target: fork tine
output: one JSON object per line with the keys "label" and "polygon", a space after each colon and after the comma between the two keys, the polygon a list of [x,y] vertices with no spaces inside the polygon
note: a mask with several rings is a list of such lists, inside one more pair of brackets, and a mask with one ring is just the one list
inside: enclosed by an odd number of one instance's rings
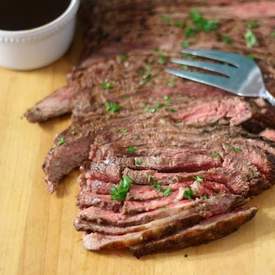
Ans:
{"label": "fork tine", "polygon": [[240,58],[240,56],[233,53],[223,52],[216,50],[208,50],[190,49],[183,49],[182,52],[183,53],[189,54],[200,57],[203,57],[223,62],[228,63],[236,67],[239,67],[239,63],[238,61]]}
{"label": "fork tine", "polygon": [[210,71],[219,73],[229,77],[233,73],[235,69],[230,66],[222,64],[206,62],[197,61],[178,59],[172,59],[171,62],[175,64],[191,66],[192,67],[199,68]]}
{"label": "fork tine", "polygon": [[184,78],[190,80],[205,84],[226,90],[231,92],[231,90],[229,89],[227,89],[226,85],[225,85],[228,80],[228,78],[221,76],[217,76],[205,73],[193,72],[181,70],[170,68],[166,68],[166,72],[167,72],[173,75]]}

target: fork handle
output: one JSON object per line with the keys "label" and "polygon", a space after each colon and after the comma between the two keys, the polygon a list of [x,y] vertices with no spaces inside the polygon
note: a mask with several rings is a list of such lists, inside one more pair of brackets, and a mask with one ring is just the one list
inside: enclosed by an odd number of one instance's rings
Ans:
{"label": "fork handle", "polygon": [[262,94],[263,97],[273,106],[275,106],[275,98],[269,91],[265,90],[264,90]]}

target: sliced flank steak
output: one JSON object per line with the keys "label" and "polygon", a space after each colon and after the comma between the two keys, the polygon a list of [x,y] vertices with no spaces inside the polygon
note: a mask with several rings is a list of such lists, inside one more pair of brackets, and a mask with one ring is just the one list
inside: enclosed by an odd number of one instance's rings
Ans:
{"label": "sliced flank steak", "polygon": [[45,159],[43,166],[49,191],[54,192],[63,178],[75,168],[80,168],[79,184],[81,188],[76,201],[80,211],[74,223],[76,229],[84,232],[84,245],[88,250],[117,249],[128,249],[138,258],[155,252],[201,244],[226,236],[254,217],[258,209],[244,206],[248,200],[271,186],[274,180],[275,156],[274,130],[275,126],[275,109],[262,99],[236,97],[219,89],[173,77],[164,71],[172,57],[191,58],[181,53],[181,48],[209,48],[242,53],[256,60],[263,72],[265,82],[270,92],[275,94],[275,42],[274,38],[275,22],[275,4],[271,1],[209,0],[207,6],[203,0],[188,1],[166,0],[113,0],[99,1],[93,5],[83,6],[80,13],[86,25],[83,50],[79,64],[73,68],[67,79],[67,84],[36,104],[24,114],[30,122],[41,122],[66,114],[71,114],[71,125],[56,137],[53,145]]}

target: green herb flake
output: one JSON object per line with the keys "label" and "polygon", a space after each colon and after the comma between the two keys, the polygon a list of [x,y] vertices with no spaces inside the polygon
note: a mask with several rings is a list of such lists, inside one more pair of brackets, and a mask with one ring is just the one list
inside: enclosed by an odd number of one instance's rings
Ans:
{"label": "green herb flake", "polygon": [[188,48],[189,48],[189,41],[187,40],[183,40],[181,43],[181,47],[185,49]]}
{"label": "green herb flake", "polygon": [[197,24],[201,22],[203,18],[199,11],[195,9],[192,9],[189,14],[189,15],[191,18],[193,22]]}
{"label": "green herb flake", "polygon": [[274,38],[275,38],[275,31],[272,31],[271,33],[271,37]]}
{"label": "green herb flake", "polygon": [[167,63],[167,56],[163,55],[160,55],[159,58],[159,62],[158,60],[159,64],[161,64],[163,65]]}
{"label": "green herb flake", "polygon": [[224,35],[222,36],[222,40],[225,44],[229,45],[233,44],[233,40],[230,36],[226,35]]}
{"label": "green herb flake", "polygon": [[232,146],[232,151],[235,151],[233,152],[238,153],[242,151],[240,147],[238,147]]}
{"label": "green herb flake", "polygon": [[137,166],[141,166],[143,162],[143,161],[139,159],[135,159],[135,165]]}
{"label": "green herb flake", "polygon": [[210,32],[214,31],[218,29],[218,22],[214,20],[206,20],[203,25],[203,30],[206,32]]}
{"label": "green herb flake", "polygon": [[257,39],[256,36],[251,29],[247,29],[245,34],[244,37],[246,42],[246,46],[249,48],[253,48],[257,43]]}
{"label": "green herb flake", "polygon": [[188,70],[188,66],[186,65],[180,65],[180,67],[184,70]]}
{"label": "green herb flake", "polygon": [[174,21],[173,25],[178,28],[183,29],[185,25],[184,21],[178,20],[178,19]]}
{"label": "green herb flake", "polygon": [[171,25],[172,24],[172,20],[171,16],[166,15],[162,15],[160,18],[162,22],[168,25]]}
{"label": "green herb flake", "polygon": [[210,153],[211,157],[214,159],[220,159],[221,157],[220,153],[216,151],[214,151]]}
{"label": "green herb flake", "polygon": [[150,113],[154,113],[158,111],[164,107],[165,107],[165,104],[163,103],[157,102],[155,105],[151,106],[147,106],[145,107],[145,111]]}
{"label": "green herb flake", "polygon": [[249,54],[246,56],[252,60],[255,60],[255,56],[252,54]]}
{"label": "green herb flake", "polygon": [[207,33],[210,32],[217,30],[219,25],[217,21],[215,20],[209,20],[203,17],[201,13],[198,10],[194,9],[192,9],[189,15],[194,24],[193,31],[195,34],[202,31],[207,32]]}
{"label": "green herb flake", "polygon": [[117,186],[113,186],[111,190],[111,194],[112,200],[123,201],[126,199],[127,194],[129,191],[133,182],[133,181],[130,177],[126,175],[125,177],[124,175]]}
{"label": "green herb flake", "polygon": [[189,187],[185,188],[185,189],[183,193],[183,197],[187,199],[192,200],[192,199],[194,195],[192,189]]}
{"label": "green herb flake", "polygon": [[191,27],[186,27],[184,31],[184,34],[186,38],[189,38],[195,36],[198,32],[195,28]]}
{"label": "green herb flake", "polygon": [[157,111],[155,107],[146,106],[145,109],[145,111],[151,113],[155,113]]}
{"label": "green herb flake", "polygon": [[136,152],[137,150],[137,148],[133,146],[129,146],[127,149],[127,152],[132,154]]}
{"label": "green herb flake", "polygon": [[224,144],[227,148],[236,153],[238,153],[242,151],[242,149],[240,147],[234,146],[230,144]]}
{"label": "green herb flake", "polygon": [[173,113],[177,112],[177,110],[173,108],[166,108],[166,110]]}
{"label": "green herb flake", "polygon": [[202,199],[205,200],[209,199],[209,196],[208,195],[204,195],[203,194]]}
{"label": "green herb flake", "polygon": [[101,88],[105,90],[109,90],[113,89],[113,84],[111,82],[105,81],[101,83],[100,86]]}
{"label": "green herb flake", "polygon": [[106,102],[105,103],[105,108],[106,112],[115,113],[119,112],[122,108],[119,104],[115,102],[108,101]]}
{"label": "green herb flake", "polygon": [[203,177],[201,176],[196,176],[198,175],[194,176],[194,178],[195,182],[200,183],[204,182],[203,181]]}
{"label": "green herb flake", "polygon": [[157,190],[159,192],[163,191],[162,190],[162,188],[160,182],[157,181],[153,183],[153,188]]}
{"label": "green herb flake", "polygon": [[163,98],[166,103],[167,104],[171,104],[171,96],[165,95]]}
{"label": "green herb flake", "polygon": [[166,64],[168,60],[168,58],[166,54],[162,51],[159,49],[157,49],[155,50],[157,55],[158,55],[158,63],[162,65]]}
{"label": "green herb flake", "polygon": [[139,73],[142,79],[141,78],[140,84],[143,85],[147,83],[151,80],[153,76],[152,75],[152,69],[150,65],[146,64],[140,71],[139,69]]}
{"label": "green herb flake", "polygon": [[149,175],[148,178],[148,183],[152,184],[152,187],[159,192],[163,194],[162,195],[166,197],[170,195],[171,195],[172,191],[172,190],[169,186],[168,188],[164,188],[161,186],[161,182],[157,181],[152,175]]}
{"label": "green herb flake", "polygon": [[167,197],[167,196],[171,195],[172,191],[172,189],[171,188],[167,188],[162,191],[163,195],[163,196]]}
{"label": "green herb flake", "polygon": [[59,146],[65,144],[65,138],[64,137],[60,137],[57,142],[58,147]]}
{"label": "green herb flake", "polygon": [[246,28],[253,29],[260,27],[259,26],[259,22],[256,20],[252,20],[248,21],[246,25],[248,27]]}
{"label": "green herb flake", "polygon": [[127,61],[129,57],[128,56],[127,54],[119,54],[121,55],[117,55],[117,60],[119,63],[123,63]]}

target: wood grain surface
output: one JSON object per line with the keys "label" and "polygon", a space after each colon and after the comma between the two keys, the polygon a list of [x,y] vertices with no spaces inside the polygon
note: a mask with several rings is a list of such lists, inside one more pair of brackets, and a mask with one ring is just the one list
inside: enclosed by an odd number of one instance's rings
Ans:
{"label": "wood grain surface", "polygon": [[54,136],[68,125],[69,120],[65,118],[56,120],[40,125],[29,124],[22,116],[25,110],[38,100],[65,83],[65,76],[75,62],[80,51],[80,43],[76,43],[66,56],[56,63],[46,68],[29,72],[18,72],[0,69],[0,179],[0,275],[38,275],[42,274],[51,275],[87,274],[98,275],[147,275],[151,274],[164,275],[190,274],[195,275],[207,274],[212,275],[271,275],[275,273],[275,187],[252,200],[251,204],[260,207],[255,219],[244,226],[238,231],[223,239],[204,245],[179,251],[154,255],[138,260],[126,253],[117,254],[88,252],[83,248],[80,233],[76,232],[72,225],[77,209],[75,205],[78,188],[76,183],[77,171],[66,179],[57,193],[52,195],[47,193],[41,169],[41,164]]}

